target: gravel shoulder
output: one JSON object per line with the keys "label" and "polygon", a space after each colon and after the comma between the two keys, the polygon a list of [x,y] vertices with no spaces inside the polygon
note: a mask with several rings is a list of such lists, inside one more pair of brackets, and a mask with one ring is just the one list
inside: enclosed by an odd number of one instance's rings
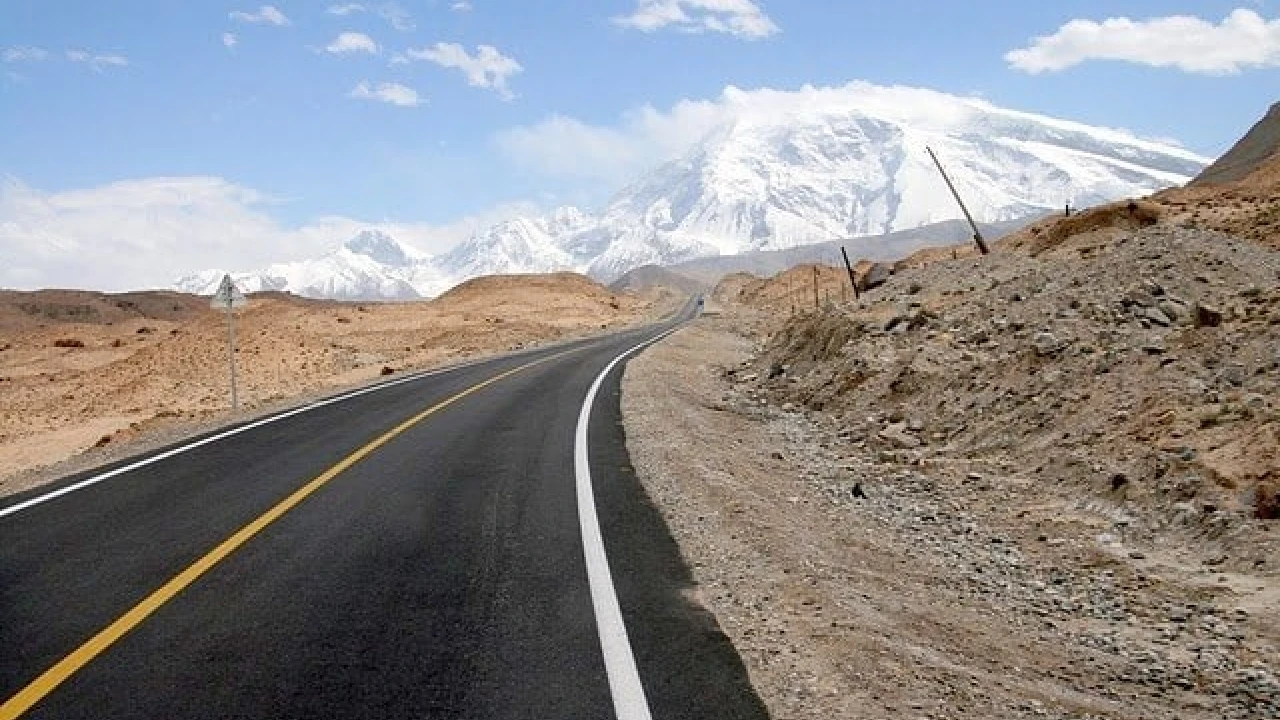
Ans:
{"label": "gravel shoulder", "polygon": [[758,318],[733,312],[704,318],[629,363],[623,383],[623,414],[633,463],[693,570],[701,598],[736,645],[773,717],[1088,718],[1280,718],[1278,609],[1280,590],[1273,573],[1214,571],[1195,560],[1197,547],[1133,552],[1114,537],[1099,538],[1098,512],[1053,494],[1042,494],[1018,467],[961,458],[912,464],[852,441],[838,416],[770,401],[754,384],[736,378],[762,350]]}

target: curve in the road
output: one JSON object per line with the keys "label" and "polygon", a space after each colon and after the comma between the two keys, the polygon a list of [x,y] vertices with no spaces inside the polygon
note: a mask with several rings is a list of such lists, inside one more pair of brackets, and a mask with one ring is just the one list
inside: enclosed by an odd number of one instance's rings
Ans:
{"label": "curve in the road", "polygon": [[0,502],[0,701],[0,719],[292,717],[574,718],[758,720],[767,716],[736,653],[707,609],[690,600],[693,579],[664,521],[630,468],[618,404],[620,368],[631,355],[680,325],[674,322],[403,378],[223,431]]}
{"label": "curve in the road", "polygon": [[[336,477],[418,423],[466,397],[527,369],[556,359],[573,351],[569,350],[527,363],[493,376],[447,398],[412,417],[347,456],[229,537],[212,550],[178,574],[34,680],[0,706],[0,720],[15,720],[83,667],[140,624],[161,607],[272,523],[278,520]],[[134,463],[115,473],[106,473],[14,506],[20,510],[104,480],[144,464]],[[199,442],[201,444],[227,438],[231,433],[223,433]],[[171,451],[152,457],[150,462],[172,457],[176,452]],[[252,425],[257,426],[291,415],[287,413]],[[181,449],[199,447],[194,444]]]}

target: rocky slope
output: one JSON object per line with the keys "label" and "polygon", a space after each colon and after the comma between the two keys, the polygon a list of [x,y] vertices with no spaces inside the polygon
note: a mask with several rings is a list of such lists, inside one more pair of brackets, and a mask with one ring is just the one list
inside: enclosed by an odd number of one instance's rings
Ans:
{"label": "rocky slope", "polygon": [[1191,182],[1190,186],[1219,185],[1234,183],[1245,179],[1280,153],[1280,102],[1273,105],[1264,117],[1260,120],[1225,154],[1219,158]]}

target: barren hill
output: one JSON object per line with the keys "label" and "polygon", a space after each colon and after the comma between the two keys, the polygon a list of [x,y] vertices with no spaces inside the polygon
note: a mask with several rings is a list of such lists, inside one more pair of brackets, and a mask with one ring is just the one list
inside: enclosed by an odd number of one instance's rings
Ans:
{"label": "barren hill", "polygon": [[671,269],[655,265],[645,265],[627,272],[608,286],[612,289],[621,292],[627,291],[638,292],[659,288],[665,288],[683,294],[691,296],[709,291],[713,284],[692,277]]}
{"label": "barren hill", "polygon": [[6,334],[26,330],[44,324],[75,322],[94,324],[117,323],[139,318],[172,321],[190,320],[209,310],[207,300],[175,292],[139,292],[112,294],[73,290],[43,290],[32,292],[0,290],[0,330]]}
{"label": "barren hill", "polygon": [[1275,103],[1258,123],[1225,154],[1207,168],[1188,185],[1191,187],[1206,185],[1225,185],[1243,180],[1280,153],[1280,103]]}

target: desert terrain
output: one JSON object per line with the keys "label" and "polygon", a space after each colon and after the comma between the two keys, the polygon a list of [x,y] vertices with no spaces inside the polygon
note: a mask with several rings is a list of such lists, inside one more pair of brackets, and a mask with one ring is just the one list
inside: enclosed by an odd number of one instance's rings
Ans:
{"label": "desert terrain", "polygon": [[230,413],[226,315],[210,308],[208,298],[164,292],[107,294],[74,291],[0,292],[0,494],[11,493],[65,473],[330,392],[371,382],[381,377],[644,322],[675,310],[682,299],[665,292],[615,293],[579,275],[568,273],[538,276],[496,276],[469,281],[430,302],[360,304],[310,300],[282,294],[257,294],[235,317],[240,412]]}
{"label": "desert terrain", "polygon": [[622,403],[633,462],[693,569],[699,594],[736,645],[775,718],[1280,718],[1280,228],[1271,223],[1280,194],[1280,154],[1225,183],[1193,186],[1039,222],[1003,240],[984,258],[969,245],[917,253],[867,283],[871,265],[859,266],[859,283],[877,285],[853,300],[844,268],[805,266],[768,278],[732,275],[717,287],[709,315],[628,365]]}

